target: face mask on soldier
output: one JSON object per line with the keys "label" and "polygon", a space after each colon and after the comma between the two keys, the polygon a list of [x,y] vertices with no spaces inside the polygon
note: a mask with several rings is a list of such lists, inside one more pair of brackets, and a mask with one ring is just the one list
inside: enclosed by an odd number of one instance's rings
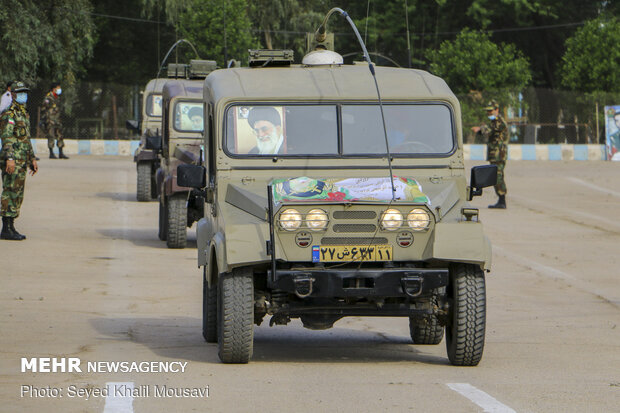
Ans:
{"label": "face mask on soldier", "polygon": [[496,116],[494,115],[490,115],[487,117],[491,120],[495,120]]}
{"label": "face mask on soldier", "polygon": [[59,86],[58,89],[56,91],[56,95],[61,95],[62,91],[62,90]]}
{"label": "face mask on soldier", "polygon": [[16,102],[23,105],[24,104],[27,102],[27,93],[17,93],[16,98]]}

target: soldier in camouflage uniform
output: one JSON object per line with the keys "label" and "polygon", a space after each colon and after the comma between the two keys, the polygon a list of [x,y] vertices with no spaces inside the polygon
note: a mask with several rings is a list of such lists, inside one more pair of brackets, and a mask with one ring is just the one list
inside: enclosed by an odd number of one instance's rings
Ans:
{"label": "soldier in camouflage uniform", "polygon": [[507,190],[504,178],[504,171],[508,153],[508,134],[507,125],[504,119],[499,113],[499,105],[495,100],[491,100],[484,109],[487,111],[487,115],[490,121],[489,125],[484,125],[481,127],[475,127],[471,129],[475,132],[483,134],[487,140],[487,160],[493,165],[497,165],[497,182],[495,186],[495,191],[499,198],[496,204],[489,205],[489,208],[493,208],[506,209],[506,203],[505,197]]}
{"label": "soldier in camouflage uniform", "polygon": [[56,82],[51,85],[51,89],[44,98],[41,112],[41,116],[44,127],[44,132],[48,139],[49,157],[51,159],[56,159],[53,149],[55,139],[59,150],[59,159],[69,159],[63,152],[64,143],[62,133],[60,117],[60,108],[59,97],[62,92],[59,82]]}
{"label": "soldier in camouflage uniform", "polygon": [[26,238],[15,229],[14,220],[18,217],[23,198],[27,169],[30,168],[32,176],[39,170],[30,139],[30,124],[29,117],[25,107],[29,90],[22,81],[16,81],[11,84],[12,104],[0,117],[0,136],[2,143],[2,149],[0,153],[0,167],[2,171],[2,181],[3,189],[0,201],[0,213],[3,225],[0,234],[0,239],[11,240],[22,240]]}

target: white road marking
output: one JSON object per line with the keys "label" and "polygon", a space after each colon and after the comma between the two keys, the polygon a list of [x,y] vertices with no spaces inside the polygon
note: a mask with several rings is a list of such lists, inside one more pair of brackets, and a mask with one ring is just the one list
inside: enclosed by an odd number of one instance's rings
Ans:
{"label": "white road marking", "polygon": [[[134,388],[134,382],[107,382],[106,386],[108,390],[108,395],[105,400],[105,404],[103,413],[133,413],[133,397],[131,394]],[[114,389],[121,389],[118,392]]]}
{"label": "white road marking", "polygon": [[620,192],[618,192],[601,187],[598,186],[580,179],[575,177],[567,177],[565,178],[573,182],[589,188],[592,189],[608,194],[618,197],[620,197]]}
{"label": "white road marking", "polygon": [[488,394],[467,383],[447,383],[448,387],[465,397],[483,409],[484,412],[495,413],[516,413],[516,411],[500,402]]}

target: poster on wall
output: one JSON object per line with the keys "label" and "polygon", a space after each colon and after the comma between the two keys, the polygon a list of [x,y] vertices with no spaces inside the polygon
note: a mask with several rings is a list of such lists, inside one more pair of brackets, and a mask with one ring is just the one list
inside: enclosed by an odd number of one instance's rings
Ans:
{"label": "poster on wall", "polygon": [[615,105],[613,106],[605,106],[605,121],[606,151],[608,160],[620,161],[620,105]]}

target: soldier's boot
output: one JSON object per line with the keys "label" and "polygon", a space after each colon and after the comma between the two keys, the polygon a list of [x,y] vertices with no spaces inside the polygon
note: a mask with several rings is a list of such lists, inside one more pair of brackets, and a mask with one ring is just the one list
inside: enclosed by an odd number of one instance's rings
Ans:
{"label": "soldier's boot", "polygon": [[497,209],[506,209],[506,206],[505,195],[500,195],[498,200],[496,204],[490,205],[489,204],[488,208]]}
{"label": "soldier's boot", "polygon": [[57,158],[53,151],[53,148],[49,148],[49,159],[57,159]]}
{"label": "soldier's boot", "polygon": [[13,233],[11,229],[10,218],[8,217],[2,217],[2,222],[3,224],[2,229],[0,233],[0,239],[7,240],[21,240],[23,239],[19,236]]}
{"label": "soldier's boot", "polygon": [[22,234],[21,234],[16,230],[14,226],[14,222],[15,218],[11,217],[13,218],[9,218],[9,221],[10,229],[13,233],[15,235],[21,238],[21,240],[26,239],[26,236]]}
{"label": "soldier's boot", "polygon": [[62,159],[68,159],[70,158],[63,153],[63,148],[59,148],[59,158]]}

